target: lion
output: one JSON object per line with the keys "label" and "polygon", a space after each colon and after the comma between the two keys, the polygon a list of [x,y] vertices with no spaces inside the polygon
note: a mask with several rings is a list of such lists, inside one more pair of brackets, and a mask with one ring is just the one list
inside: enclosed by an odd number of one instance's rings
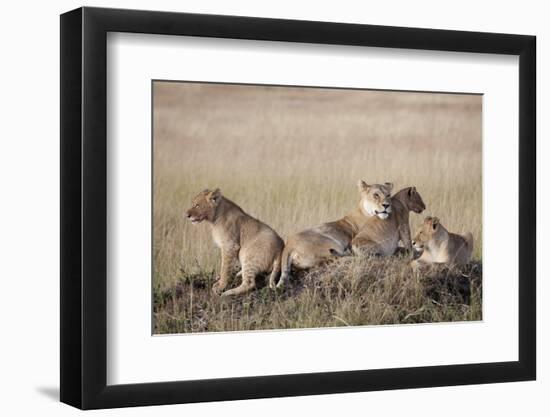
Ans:
{"label": "lion", "polygon": [[341,219],[331,222],[322,224],[302,231],[289,237],[286,242],[282,255],[281,265],[282,271],[277,287],[281,287],[285,285],[289,278],[292,266],[301,269],[307,269],[313,267],[336,257],[351,255],[350,244],[352,240],[370,218],[375,217],[382,219],[387,219],[391,213],[392,209],[390,194],[393,187],[393,183],[377,184],[370,185],[361,179],[358,184],[359,191],[361,198],[357,207]]}
{"label": "lion", "polygon": [[399,191],[391,198],[392,210],[387,220],[376,216],[370,217],[356,236],[351,240],[352,251],[357,255],[365,255],[388,256],[392,255],[396,252],[400,239],[406,251],[413,256],[413,250],[411,242],[411,235],[409,221],[409,215],[410,211],[420,214],[426,207],[419,193],[417,192],[416,187],[408,187]]}
{"label": "lion", "polygon": [[[282,239],[271,227],[247,214],[237,205],[223,196],[219,188],[212,191],[207,189],[202,191],[193,199],[191,208],[186,211],[187,218],[194,224],[205,221],[211,226],[212,236],[215,243],[221,250],[221,265],[219,278],[214,284],[212,289],[215,294],[225,296],[244,294],[254,289],[256,285],[256,278],[259,274],[270,273],[269,286],[275,289],[275,284],[280,273],[280,261],[284,243]],[[238,287],[226,291],[235,263],[240,263],[242,280]]]}
{"label": "lion", "polygon": [[435,263],[446,264],[466,264],[470,261],[473,249],[473,236],[469,232],[463,236],[447,231],[440,221],[438,217],[426,217],[422,225],[413,240],[412,244],[416,251],[421,252],[421,256],[410,264],[415,268],[425,264]]}

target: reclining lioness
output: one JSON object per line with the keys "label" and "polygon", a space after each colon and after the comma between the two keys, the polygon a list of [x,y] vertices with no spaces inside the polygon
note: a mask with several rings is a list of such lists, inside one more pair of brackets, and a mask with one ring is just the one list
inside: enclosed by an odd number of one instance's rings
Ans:
{"label": "reclining lioness", "polygon": [[422,255],[411,263],[414,269],[424,264],[436,263],[453,264],[467,264],[470,260],[473,248],[473,237],[471,233],[468,233],[464,236],[449,232],[445,228],[440,222],[437,217],[426,217],[416,236],[413,239],[412,244],[417,251],[422,251]]}
{"label": "reclining lioness", "polygon": [[357,207],[347,215],[336,221],[322,224],[302,231],[289,237],[284,248],[281,261],[282,269],[281,278],[276,286],[281,287],[288,281],[292,266],[302,269],[310,268],[335,257],[350,255],[350,244],[352,240],[362,228],[369,218],[375,216],[381,219],[387,219],[392,211],[390,193],[394,184],[389,183],[369,185],[363,181],[359,181],[358,187],[361,199]]}
{"label": "reclining lioness", "polygon": [[404,248],[412,255],[411,235],[409,221],[409,215],[410,211],[420,214],[426,207],[420,195],[417,191],[415,187],[408,187],[401,190],[391,197],[392,211],[387,219],[381,219],[377,216],[370,217],[359,232],[351,242],[353,253],[360,255],[370,255],[389,256],[394,254],[398,247],[399,239],[403,244]]}
{"label": "reclining lioness", "polygon": [[[193,200],[191,208],[185,213],[194,225],[203,221],[210,224],[214,242],[221,250],[221,259],[220,278],[213,286],[214,293],[224,296],[242,294],[255,288],[256,278],[258,274],[270,272],[269,284],[273,289],[280,272],[280,259],[284,244],[280,236],[269,226],[245,213],[241,208],[227,198],[223,197],[219,189],[213,191],[205,190],[198,194]],[[238,262],[240,263],[242,279],[240,286],[223,292],[227,286],[234,266]]]}

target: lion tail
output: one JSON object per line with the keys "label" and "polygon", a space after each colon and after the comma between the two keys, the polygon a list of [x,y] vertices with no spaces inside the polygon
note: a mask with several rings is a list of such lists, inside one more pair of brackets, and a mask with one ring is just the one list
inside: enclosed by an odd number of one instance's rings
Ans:
{"label": "lion tail", "polygon": [[279,267],[281,272],[281,276],[279,282],[277,286],[280,287],[284,286],[288,281],[290,276],[292,265],[292,248],[287,244],[285,244],[284,248],[281,255]]}
{"label": "lion tail", "polygon": [[272,268],[269,280],[269,284],[270,288],[275,288],[278,279],[280,275],[281,269],[281,253],[279,253],[279,254],[275,259],[272,265]]}

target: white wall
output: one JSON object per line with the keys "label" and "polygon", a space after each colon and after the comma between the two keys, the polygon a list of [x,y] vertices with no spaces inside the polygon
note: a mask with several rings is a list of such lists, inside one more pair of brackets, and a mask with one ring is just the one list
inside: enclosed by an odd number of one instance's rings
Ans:
{"label": "white wall", "polygon": [[[58,232],[59,188],[58,123],[59,117],[59,13],[81,6],[80,2],[65,0],[55,2],[5,2],[2,6],[1,42],[2,46],[0,103],[1,109],[0,166],[2,198],[0,205],[1,314],[0,375],[0,409],[4,415],[22,415],[32,411],[56,415],[76,415],[75,410],[58,402],[58,305],[59,241]],[[541,75],[548,70],[550,30],[544,2],[527,0],[519,2],[461,0],[453,3],[438,1],[356,1],[320,2],[232,0],[156,1],[88,1],[85,5],[320,20],[530,34],[538,36],[538,63],[539,213],[550,210],[549,191],[543,193],[542,182],[549,179],[550,168],[541,166],[541,161],[550,159],[550,147],[540,140],[549,129],[546,120],[542,121],[550,85]],[[97,414],[146,415],[218,415],[274,415],[297,412],[327,416],[339,413],[426,416],[434,415],[457,416],[466,414],[483,415],[548,415],[550,408],[547,396],[550,389],[550,367],[548,359],[550,328],[546,322],[550,312],[550,304],[542,301],[550,295],[550,286],[547,279],[550,269],[541,259],[550,249],[550,221],[539,219],[538,352],[538,382],[292,398],[102,411]]]}

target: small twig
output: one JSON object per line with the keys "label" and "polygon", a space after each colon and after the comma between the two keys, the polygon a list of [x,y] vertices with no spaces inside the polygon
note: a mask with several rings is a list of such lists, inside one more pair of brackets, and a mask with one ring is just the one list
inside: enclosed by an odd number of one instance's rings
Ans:
{"label": "small twig", "polygon": [[333,315],[333,319],[334,318],[340,321],[346,325],[346,326],[350,327],[351,325],[347,322],[341,318],[335,315]]}
{"label": "small twig", "polygon": [[424,307],[421,307],[421,308],[414,312],[410,313],[406,316],[405,316],[403,320],[406,320],[410,318],[411,317],[416,316],[418,315],[424,311]]}

